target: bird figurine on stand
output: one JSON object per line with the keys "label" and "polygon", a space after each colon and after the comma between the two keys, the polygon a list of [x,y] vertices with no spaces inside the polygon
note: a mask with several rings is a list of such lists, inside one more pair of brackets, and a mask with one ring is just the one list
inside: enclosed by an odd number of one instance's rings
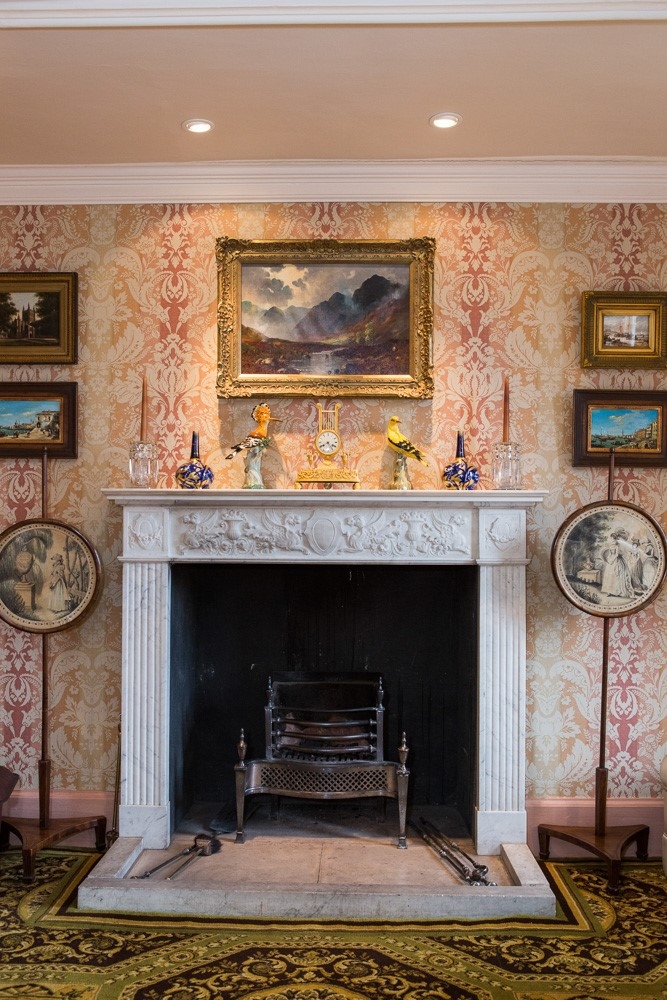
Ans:
{"label": "bird figurine on stand", "polygon": [[399,429],[400,419],[396,416],[391,416],[389,422],[387,432],[387,442],[394,455],[393,479],[390,488],[407,490],[413,488],[408,475],[406,461],[407,457],[411,457],[428,467],[428,463],[424,455]]}
{"label": "bird figurine on stand", "polygon": [[271,442],[269,435],[269,423],[282,419],[271,416],[270,407],[265,403],[260,403],[253,408],[251,415],[255,423],[255,427],[243,440],[231,447],[230,453],[226,455],[226,459],[230,460],[240,453],[244,453],[245,480],[242,488],[253,489],[265,489],[262,478],[261,467],[262,454]]}

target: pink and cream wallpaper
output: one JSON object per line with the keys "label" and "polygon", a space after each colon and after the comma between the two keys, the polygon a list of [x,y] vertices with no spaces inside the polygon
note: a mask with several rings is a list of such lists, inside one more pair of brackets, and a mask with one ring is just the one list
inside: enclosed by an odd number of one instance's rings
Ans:
{"label": "pink and cream wallpaper", "polygon": [[[535,798],[592,796],[597,753],[602,621],[577,612],[559,593],[550,570],[550,547],[559,525],[577,507],[606,497],[607,469],[571,467],[572,389],[667,389],[665,371],[585,369],[580,366],[580,302],[582,290],[667,290],[667,205],[383,204],[319,204],[62,206],[0,207],[0,271],[76,271],[79,279],[79,360],[75,366],[2,366],[0,381],[77,381],[79,386],[79,458],[52,460],[48,469],[48,515],[83,529],[99,551],[105,575],[102,596],[92,615],[69,630],[49,636],[51,757],[54,789],[106,791],[113,789],[120,704],[120,513],[100,492],[105,487],[127,485],[127,447],[138,437],[142,377],[148,380],[148,434],[160,446],[162,486],[174,487],[174,469],[188,457],[192,431],[199,431],[202,458],[212,467],[218,489],[242,486],[243,461],[225,462],[226,449],[249,431],[252,400],[217,400],[215,389],[217,351],[215,238],[227,235],[250,239],[398,239],[427,236],[436,238],[434,363],[436,391],[432,400],[343,399],[339,425],[365,490],[388,487],[392,461],[384,440],[388,417],[397,412],[408,435],[428,456],[429,468],[414,463],[410,474],[415,489],[439,488],[442,469],[463,427],[467,453],[481,468],[481,487],[489,486],[491,446],[501,437],[503,380],[510,377],[512,437],[522,444],[524,485],[549,491],[529,520],[527,794]],[[628,799],[660,796],[659,766],[666,749],[667,587],[647,610],[611,623],[609,741],[610,795]],[[0,624],[0,761],[20,774],[22,788],[36,788],[40,740],[41,638]],[[317,421],[312,399],[272,399],[272,413],[282,418],[262,465],[268,487],[291,488]],[[41,460],[5,459],[0,464],[0,529],[41,513]],[[667,528],[667,469],[617,468],[616,499],[640,505]]]}

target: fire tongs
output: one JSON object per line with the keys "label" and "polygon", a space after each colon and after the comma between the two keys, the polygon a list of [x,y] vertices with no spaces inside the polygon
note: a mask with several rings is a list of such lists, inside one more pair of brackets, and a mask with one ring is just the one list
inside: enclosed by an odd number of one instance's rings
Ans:
{"label": "fire tongs", "polygon": [[[156,866],[140,875],[133,875],[130,879],[145,879],[150,877],[157,872],[172,864],[182,858],[187,858],[177,870],[180,871],[189,861],[202,854],[210,855],[219,851],[222,845],[218,839],[206,834],[202,833],[195,836],[193,844]],[[169,878],[174,877],[175,871]]]}
{"label": "fire tongs", "polygon": [[409,824],[434,851],[442,860],[446,862],[465,883],[474,886],[494,886],[498,884],[487,879],[488,867],[476,861],[459,846],[438,829],[429,821],[420,816],[420,826],[412,822]]}

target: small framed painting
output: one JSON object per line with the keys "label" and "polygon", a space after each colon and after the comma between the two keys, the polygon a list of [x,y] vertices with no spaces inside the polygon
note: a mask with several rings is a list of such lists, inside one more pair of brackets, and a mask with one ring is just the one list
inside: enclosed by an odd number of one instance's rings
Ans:
{"label": "small framed painting", "polygon": [[55,273],[41,272],[17,272],[13,273],[0,273],[0,364],[71,364],[77,362],[77,274],[72,272]]}
{"label": "small framed painting", "polygon": [[610,450],[614,449],[615,465],[667,467],[667,392],[648,391],[574,390],[573,415],[573,466],[609,465]]}
{"label": "small framed painting", "polygon": [[648,368],[667,368],[667,293],[629,292],[601,292],[583,291],[582,296],[582,336],[581,367]]}
{"label": "small framed painting", "polygon": [[27,383],[7,382],[0,384],[0,457],[39,457],[46,450],[49,457],[77,458],[77,382],[52,382]]}
{"label": "small framed painting", "polygon": [[429,237],[392,241],[341,241],[333,239],[267,241],[242,240],[223,237],[215,241],[218,272],[218,363],[217,392],[219,397],[280,396],[368,396],[430,398],[433,394],[433,365],[432,360],[434,239]]}

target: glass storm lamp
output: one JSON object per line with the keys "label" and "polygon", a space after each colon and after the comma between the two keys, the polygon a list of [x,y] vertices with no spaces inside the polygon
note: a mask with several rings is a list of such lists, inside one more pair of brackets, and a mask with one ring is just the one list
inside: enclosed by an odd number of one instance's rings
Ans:
{"label": "glass storm lamp", "polygon": [[521,481],[520,458],[519,445],[514,442],[499,442],[493,446],[493,459],[492,474],[495,489],[516,490],[520,489]]}
{"label": "glass storm lamp", "polygon": [[129,474],[132,487],[141,488],[153,488],[157,486],[159,470],[158,452],[157,447],[154,443],[145,441],[137,441],[130,446],[129,457]]}

